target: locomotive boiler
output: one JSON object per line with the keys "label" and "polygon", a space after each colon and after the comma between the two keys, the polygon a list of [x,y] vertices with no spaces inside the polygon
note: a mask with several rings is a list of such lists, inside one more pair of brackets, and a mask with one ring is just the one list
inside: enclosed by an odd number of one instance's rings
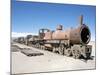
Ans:
{"label": "locomotive boiler", "polygon": [[77,28],[73,28],[63,31],[63,27],[62,25],[58,25],[55,31],[52,31],[48,29],[40,29],[39,32],[39,39],[42,41],[39,41],[39,42],[42,47],[43,44],[45,49],[49,49],[53,51],[54,52],[64,55],[69,56],[73,56],[75,58],[80,58],[82,56],[86,58],[90,57],[91,53],[92,46],[87,44],[89,43],[91,38],[91,34],[89,29],[87,25],[85,24],[83,24],[83,16],[81,15],[79,19],[79,24]]}

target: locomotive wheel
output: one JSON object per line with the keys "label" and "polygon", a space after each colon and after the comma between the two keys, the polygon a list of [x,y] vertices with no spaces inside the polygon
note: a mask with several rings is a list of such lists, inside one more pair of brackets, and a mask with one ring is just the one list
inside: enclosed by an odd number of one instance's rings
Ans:
{"label": "locomotive wheel", "polygon": [[54,47],[52,51],[54,54],[56,52],[56,48]]}
{"label": "locomotive wheel", "polygon": [[72,52],[70,48],[64,50],[64,55],[68,56],[68,57],[72,55]]}
{"label": "locomotive wheel", "polygon": [[40,49],[42,49],[42,46],[40,44]]}
{"label": "locomotive wheel", "polygon": [[45,50],[45,46],[43,46],[42,49]]}
{"label": "locomotive wheel", "polygon": [[72,53],[74,58],[76,59],[80,58],[81,53],[80,52],[79,50],[73,50]]}
{"label": "locomotive wheel", "polygon": [[41,49],[44,50],[44,48],[45,47],[41,46]]}
{"label": "locomotive wheel", "polygon": [[58,49],[59,54],[64,55],[64,46],[65,45],[61,44]]}
{"label": "locomotive wheel", "polygon": [[36,46],[36,48],[39,48],[39,43],[37,43]]}
{"label": "locomotive wheel", "polygon": [[38,48],[40,49],[40,44],[38,44]]}

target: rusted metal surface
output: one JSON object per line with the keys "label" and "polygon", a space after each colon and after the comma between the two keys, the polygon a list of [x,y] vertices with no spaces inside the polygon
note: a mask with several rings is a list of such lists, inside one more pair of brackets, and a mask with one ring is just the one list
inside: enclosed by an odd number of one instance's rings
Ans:
{"label": "rusted metal surface", "polygon": [[45,35],[44,39],[46,39],[51,40],[52,38],[52,33],[53,32],[49,31],[45,33]]}
{"label": "rusted metal surface", "polygon": [[49,40],[51,39],[52,40],[68,40],[71,42],[69,43],[76,44],[88,44],[90,40],[91,37],[89,28],[87,28],[89,27],[84,24],[83,23],[83,16],[80,16],[80,24],[79,22],[80,25],[76,28],[72,28],[68,30],[62,31],[63,30],[63,26],[62,25],[58,25],[55,31],[53,32],[49,31],[44,34],[44,39],[46,40],[50,39]]}

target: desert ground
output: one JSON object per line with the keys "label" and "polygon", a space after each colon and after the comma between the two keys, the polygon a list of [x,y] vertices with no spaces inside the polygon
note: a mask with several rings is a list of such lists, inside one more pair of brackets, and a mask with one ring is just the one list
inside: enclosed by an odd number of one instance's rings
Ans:
{"label": "desert ground", "polygon": [[22,48],[30,48],[35,51],[38,51],[44,54],[44,55],[37,56],[33,56],[29,57],[19,51],[12,51],[11,49],[11,70],[12,74],[16,74],[29,73],[45,72],[58,71],[62,71],[77,70],[91,69],[95,69],[95,46],[95,42],[91,41],[93,42],[88,43],[92,45],[92,54],[90,55],[94,57],[93,60],[87,60],[87,61],[79,59],[75,59],[71,57],[68,57],[54,53],[48,51],[42,50],[37,49],[35,48],[20,44],[16,43],[13,44],[16,45]]}

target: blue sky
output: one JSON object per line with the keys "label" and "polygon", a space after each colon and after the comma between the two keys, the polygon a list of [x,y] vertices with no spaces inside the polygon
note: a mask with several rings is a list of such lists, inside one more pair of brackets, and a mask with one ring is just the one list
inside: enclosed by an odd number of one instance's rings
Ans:
{"label": "blue sky", "polygon": [[94,6],[79,5],[63,4],[46,3],[30,2],[16,1],[12,1],[12,32],[17,32],[17,33],[21,32],[38,33],[38,30],[42,28],[47,28],[53,30],[55,30],[57,25],[60,24],[62,24],[64,28],[65,29],[69,29],[67,28],[73,27],[73,28],[78,26],[79,24],[79,16],[82,14],[84,16],[84,20],[83,22],[87,25],[89,26],[91,33],[93,39],[95,36],[95,23],[96,15],[95,17],[96,11],[96,7]]}

